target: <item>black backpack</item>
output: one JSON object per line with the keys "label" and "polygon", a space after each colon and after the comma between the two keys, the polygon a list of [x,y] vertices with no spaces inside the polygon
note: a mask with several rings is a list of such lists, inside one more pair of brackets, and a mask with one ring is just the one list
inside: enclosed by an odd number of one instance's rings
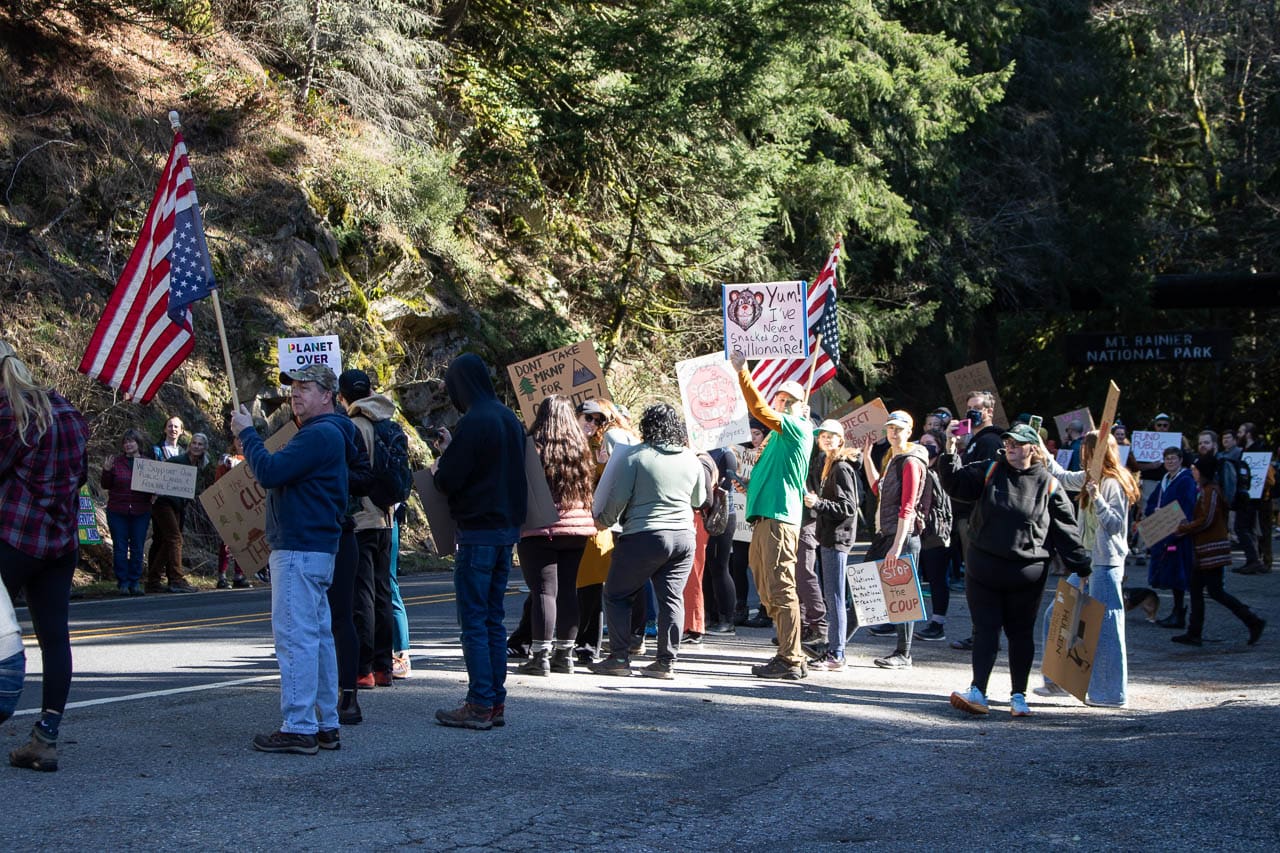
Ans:
{"label": "black backpack", "polygon": [[727,529],[729,514],[729,498],[727,490],[720,484],[720,476],[718,466],[708,453],[698,453],[698,458],[703,470],[703,476],[708,498],[699,510],[702,515],[704,526],[709,536],[714,537],[721,535]]}
{"label": "black backpack", "polygon": [[389,419],[371,421],[373,429],[372,468],[372,479],[368,496],[375,505],[384,511],[389,511],[395,504],[403,502],[408,498],[412,485],[412,477],[409,464],[407,437],[400,425]]}
{"label": "black backpack", "polygon": [[934,547],[949,547],[952,527],[953,512],[950,497],[942,488],[936,470],[927,468],[921,504],[920,515],[923,520],[921,533],[923,549]]}
{"label": "black backpack", "polygon": [[1232,509],[1241,510],[1246,508],[1250,499],[1249,493],[1251,488],[1252,473],[1247,463],[1242,459],[1225,459],[1224,462],[1233,466],[1236,472],[1235,494],[1228,499]]}

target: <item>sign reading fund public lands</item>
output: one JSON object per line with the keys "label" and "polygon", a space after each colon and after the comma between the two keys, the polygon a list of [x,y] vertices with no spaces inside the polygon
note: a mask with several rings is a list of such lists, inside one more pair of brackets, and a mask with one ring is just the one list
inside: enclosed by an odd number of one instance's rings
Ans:
{"label": "sign reading fund public lands", "polygon": [[509,375],[519,401],[522,415],[527,425],[532,425],[538,406],[546,396],[559,395],[569,397],[575,406],[588,399],[609,399],[609,394],[593,343],[588,339],[508,366]]}
{"label": "sign reading fund public lands", "polygon": [[773,358],[792,359],[807,358],[809,354],[807,320],[806,285],[804,281],[742,284],[724,284],[722,292],[722,310],[725,335],[725,357],[740,353],[747,359]]}
{"label": "sign reading fund public lands", "polygon": [[281,372],[300,370],[312,364],[321,364],[330,367],[337,376],[343,369],[338,335],[333,335],[297,338],[278,338],[278,364]]}
{"label": "sign reading fund public lands", "polygon": [[921,621],[926,618],[922,602],[922,591],[916,574],[914,561],[908,554],[895,561],[871,561],[849,566],[850,589],[858,624],[863,627],[877,624]]}
{"label": "sign reading fund public lands", "polygon": [[1182,434],[1171,432],[1145,431],[1134,431],[1130,436],[1131,446],[1133,457],[1137,462],[1162,462],[1165,449],[1172,447],[1182,449]]}
{"label": "sign reading fund public lands", "polygon": [[696,450],[709,450],[747,441],[750,437],[748,411],[735,374],[722,353],[716,352],[709,355],[677,362],[675,367],[690,444]]}

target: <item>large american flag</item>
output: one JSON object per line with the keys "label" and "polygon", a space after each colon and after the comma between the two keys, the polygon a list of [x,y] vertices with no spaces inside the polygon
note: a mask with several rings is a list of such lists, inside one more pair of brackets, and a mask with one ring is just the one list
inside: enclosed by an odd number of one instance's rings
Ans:
{"label": "large american flag", "polygon": [[215,285],[185,143],[179,130],[175,132],[170,154],[138,238],[78,370],[124,393],[125,397],[144,404],[151,400],[168,377],[195,348],[190,303],[210,295]]}
{"label": "large american flag", "polygon": [[[807,308],[810,348],[816,361],[813,371],[813,389],[817,389],[835,376],[840,356],[836,299],[837,287],[836,270],[842,243],[837,239],[829,257],[818,277],[809,286],[807,297]],[[766,401],[770,399],[779,385],[791,379],[806,387],[812,359],[765,359],[758,362],[752,371],[752,378]],[[822,336],[820,349],[814,346],[816,337],[820,332]]]}

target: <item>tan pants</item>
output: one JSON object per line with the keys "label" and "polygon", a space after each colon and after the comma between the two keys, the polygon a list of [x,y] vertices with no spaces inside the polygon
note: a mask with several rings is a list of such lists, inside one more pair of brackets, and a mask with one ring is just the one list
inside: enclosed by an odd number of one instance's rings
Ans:
{"label": "tan pants", "polygon": [[783,523],[775,519],[760,519],[754,523],[749,552],[749,562],[759,595],[775,623],[779,647],[777,658],[794,667],[805,662],[801,646],[800,621],[800,608],[796,585],[796,572],[800,529],[798,525]]}

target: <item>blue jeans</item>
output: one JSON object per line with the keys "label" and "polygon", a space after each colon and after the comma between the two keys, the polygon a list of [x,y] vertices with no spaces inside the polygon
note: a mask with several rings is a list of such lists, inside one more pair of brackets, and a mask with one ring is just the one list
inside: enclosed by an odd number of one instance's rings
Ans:
{"label": "blue jeans", "polygon": [[[1122,704],[1126,702],[1127,680],[1127,663],[1124,609],[1121,588],[1123,576],[1123,566],[1113,567],[1095,565],[1089,579],[1088,594],[1101,602],[1106,609],[1093,664],[1087,696],[1091,701],[1108,704]],[[1052,602],[1046,610],[1042,635],[1043,647],[1048,648],[1048,634],[1053,608]],[[1066,580],[1078,589],[1081,585],[1079,576],[1073,573]],[[1053,683],[1046,677],[1046,684]]]}
{"label": "blue jeans", "polygon": [[399,546],[399,523],[393,519],[391,529],[390,564],[390,584],[393,619],[393,635],[392,650],[397,653],[410,649],[409,630],[406,610],[397,581]]}
{"label": "blue jeans", "polygon": [[318,729],[338,729],[338,685],[337,662],[327,591],[332,581],[335,564],[335,554],[299,551],[272,551],[269,560],[271,576],[272,622],[276,654],[281,674],[281,732],[314,735]]}
{"label": "blue jeans", "polygon": [[459,544],[456,551],[454,577],[458,618],[465,664],[468,672],[469,686],[466,702],[484,709],[506,702],[505,680],[507,660],[506,635],[504,624],[504,602],[512,561],[513,545],[471,545]]}
{"label": "blue jeans", "polygon": [[142,579],[144,546],[150,521],[150,513],[134,515],[107,510],[107,520],[113,546],[113,568],[119,588],[137,587]]}
{"label": "blue jeans", "polygon": [[21,695],[25,674],[26,664],[25,651],[21,649],[5,660],[0,660],[0,724],[12,716]]}
{"label": "blue jeans", "polygon": [[828,652],[841,659],[844,655],[848,623],[845,597],[847,582],[847,566],[848,554],[833,548],[821,547],[819,551],[822,581],[826,607]]}

